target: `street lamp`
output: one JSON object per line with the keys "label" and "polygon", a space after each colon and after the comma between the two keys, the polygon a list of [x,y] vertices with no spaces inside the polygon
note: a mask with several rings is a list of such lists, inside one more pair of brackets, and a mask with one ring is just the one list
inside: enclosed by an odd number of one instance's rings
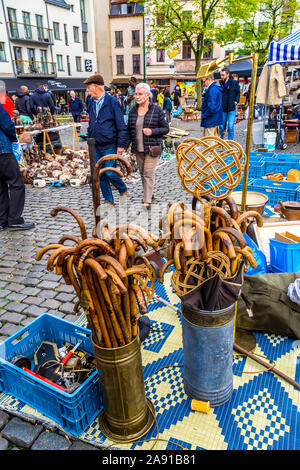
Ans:
{"label": "street lamp", "polygon": [[145,8],[143,5],[143,79],[145,83],[146,81],[146,58],[145,41]]}

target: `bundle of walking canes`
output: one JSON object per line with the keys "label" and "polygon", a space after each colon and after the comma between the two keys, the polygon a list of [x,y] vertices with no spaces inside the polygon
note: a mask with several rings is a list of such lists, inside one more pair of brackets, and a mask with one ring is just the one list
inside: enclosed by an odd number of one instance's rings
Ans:
{"label": "bundle of walking canes", "polygon": [[256,269],[257,263],[253,256],[252,250],[247,244],[244,235],[247,229],[247,222],[254,219],[260,228],[263,224],[262,216],[256,211],[239,212],[237,205],[231,194],[234,188],[240,183],[245,162],[245,156],[241,146],[233,141],[225,141],[217,137],[206,137],[199,139],[190,138],[184,141],[178,146],[176,155],[178,164],[177,171],[179,177],[185,190],[189,192],[199,204],[200,209],[188,209],[182,201],[170,205],[168,213],[160,220],[160,229],[162,233],[162,239],[168,240],[167,255],[167,261],[161,270],[159,278],[163,283],[165,272],[174,264],[174,269],[171,279],[172,285],[179,297],[183,296],[217,274],[223,279],[232,279],[239,270],[241,263],[243,263],[243,270],[247,271],[247,264]]}
{"label": "bundle of walking canes", "polygon": [[[149,261],[142,253],[147,252],[149,247],[156,249],[159,245],[159,238],[135,224],[123,225],[110,229],[106,222],[100,220],[99,212],[100,198],[99,176],[107,171],[113,171],[123,176],[118,168],[108,167],[101,169],[105,160],[119,160],[129,173],[131,168],[128,162],[120,156],[111,155],[98,161],[94,170],[94,206],[95,224],[91,237],[88,237],[84,221],[76,211],[67,207],[60,206],[53,209],[50,214],[55,217],[59,212],[65,212],[72,215],[78,223],[81,233],[80,237],[69,234],[61,237],[57,244],[51,244],[41,249],[36,256],[37,261],[41,259],[47,252],[52,251],[47,263],[47,269],[61,275],[67,285],[73,285],[78,298],[74,311],[78,310],[80,304],[83,308],[96,345],[108,348],[114,348],[128,344],[138,335],[138,329],[137,320],[139,315],[147,313],[147,305],[153,296],[156,273]],[[73,242],[72,246],[65,245],[66,241]]]}

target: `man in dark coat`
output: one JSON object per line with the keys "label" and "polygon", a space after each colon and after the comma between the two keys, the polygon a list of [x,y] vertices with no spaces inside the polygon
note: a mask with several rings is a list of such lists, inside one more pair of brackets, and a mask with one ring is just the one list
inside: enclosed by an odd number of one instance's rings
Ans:
{"label": "man in dark coat", "polygon": [[13,231],[34,229],[35,223],[25,223],[22,215],[25,202],[25,187],[24,180],[20,172],[18,163],[13,152],[13,145],[18,143],[14,125],[9,115],[0,103],[0,232],[8,229]]}
{"label": "man in dark coat", "polygon": [[[69,108],[72,115],[75,123],[80,123],[80,118],[83,111],[83,104],[80,98],[76,95],[74,91],[70,91]],[[77,126],[77,130],[80,130],[80,126],[81,125]]]}
{"label": "man in dark coat", "polygon": [[38,113],[37,108],[41,106],[42,109],[47,107],[49,108],[52,115],[54,114],[55,110],[55,105],[53,101],[52,97],[50,93],[46,91],[42,84],[39,84],[36,89],[34,93],[30,96],[31,106],[33,114],[37,115]]}
{"label": "man in dark coat", "polygon": [[204,129],[203,136],[211,136],[218,135],[218,129],[222,122],[222,92],[220,87],[214,80],[214,75],[212,74],[202,79],[202,83],[204,90],[202,102],[201,115],[201,125]]}
{"label": "man in dark coat", "polygon": [[16,102],[16,108],[19,113],[25,124],[30,123],[33,121],[33,116],[30,102],[30,98],[29,91],[27,86],[24,85],[19,88],[16,92],[17,97]]}
{"label": "man in dark coat", "polygon": [[[96,74],[90,77],[84,82],[87,86],[87,92],[90,96],[87,110],[89,117],[88,138],[95,138],[96,162],[102,157],[113,154],[117,154],[121,156],[124,153],[127,146],[128,136],[123,114],[118,100],[111,95],[105,92],[104,85],[104,81],[101,75]],[[113,172],[107,172],[100,176],[100,186],[105,203],[114,205],[114,199],[110,183],[114,185],[122,196],[127,196],[127,187],[119,175]],[[116,166],[116,160],[110,160],[105,162],[102,168]]]}
{"label": "man in dark coat", "polygon": [[239,102],[240,98],[240,87],[238,81],[234,80],[230,77],[229,69],[225,66],[220,73],[221,79],[220,83],[222,88],[223,114],[223,119],[222,124],[220,127],[220,135],[223,140],[224,138],[224,132],[227,125],[228,131],[228,139],[233,141],[234,137],[234,126],[236,118],[236,107]]}

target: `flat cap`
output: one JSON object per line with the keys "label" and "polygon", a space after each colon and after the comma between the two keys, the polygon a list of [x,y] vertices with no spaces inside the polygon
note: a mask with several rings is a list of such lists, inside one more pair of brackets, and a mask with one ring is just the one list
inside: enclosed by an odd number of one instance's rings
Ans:
{"label": "flat cap", "polygon": [[102,86],[104,86],[104,81],[103,77],[99,74],[94,74],[96,75],[91,76],[87,79],[84,82],[85,85],[94,84]]}

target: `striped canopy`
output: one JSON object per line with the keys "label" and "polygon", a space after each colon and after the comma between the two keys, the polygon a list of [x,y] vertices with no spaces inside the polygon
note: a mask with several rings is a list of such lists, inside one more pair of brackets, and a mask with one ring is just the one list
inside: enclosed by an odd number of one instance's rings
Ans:
{"label": "striped canopy", "polygon": [[269,61],[268,65],[279,63],[287,63],[300,62],[300,31],[299,29],[285,38],[277,42],[271,42],[269,52]]}

